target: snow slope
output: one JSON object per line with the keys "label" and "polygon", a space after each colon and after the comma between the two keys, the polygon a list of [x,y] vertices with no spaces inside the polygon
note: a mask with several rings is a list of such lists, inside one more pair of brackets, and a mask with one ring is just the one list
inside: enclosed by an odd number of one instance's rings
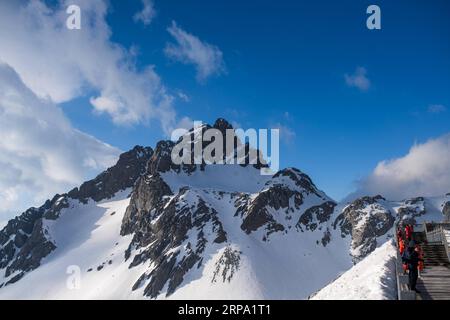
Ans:
{"label": "snow slope", "polygon": [[[218,167],[217,172],[205,171],[199,180],[192,177],[190,190],[180,201],[179,206],[196,207],[199,197],[215,209],[227,235],[227,243],[215,244],[212,240],[213,233],[208,228],[204,229],[207,242],[202,265],[186,274],[181,284],[173,294],[166,298],[166,286],[157,299],[306,299],[310,293],[318,290],[341,273],[351,267],[351,260],[348,250],[349,240],[336,235],[335,240],[325,247],[319,243],[323,235],[323,228],[302,232],[293,229],[299,215],[308,207],[319,203],[314,197],[306,198],[300,210],[293,213],[292,220],[286,219],[284,209],[270,211],[289,231],[271,234],[267,241],[262,241],[265,235],[264,227],[248,235],[241,229],[242,217],[235,215],[236,192],[223,191],[233,189],[234,179],[220,185],[212,185],[219,190],[208,188],[206,181],[219,177],[224,181],[224,168]],[[145,284],[133,291],[132,287],[141,275],[156,268],[151,259],[130,269],[129,265],[134,256],[147,248],[136,249],[129,261],[125,261],[124,254],[132,239],[132,235],[120,236],[120,229],[123,217],[130,200],[130,189],[117,193],[112,199],[96,203],[91,199],[85,204],[71,199],[68,208],[63,209],[58,220],[43,220],[48,239],[58,247],[45,258],[37,269],[26,274],[21,280],[0,289],[0,299],[144,299]],[[258,175],[259,180],[253,179],[247,182],[244,189],[251,192],[249,197],[256,198],[258,189],[266,190],[264,183],[267,178]],[[180,252],[179,258],[196,241],[197,230],[189,231],[187,239],[179,246],[171,249],[172,252]],[[235,252],[239,256],[237,265],[222,264],[225,251]],[[182,175],[179,181],[175,176],[167,179],[174,190],[182,187],[187,182]],[[79,269],[79,288],[72,288],[73,269]],[[247,177],[251,172],[258,173],[257,169],[247,168]],[[237,173],[242,167],[235,167]],[[156,217],[152,224],[162,217]]]}
{"label": "snow slope", "polygon": [[380,247],[376,249],[368,256],[334,281],[318,292],[312,298],[312,300],[385,300],[396,299],[395,259],[396,253],[396,247],[392,240],[385,243]]}
{"label": "snow slope", "polygon": [[[249,235],[243,233],[240,227],[241,220],[233,215],[234,211],[230,201],[222,201],[221,204],[215,203],[221,220],[227,233],[228,241],[226,246],[240,252],[239,267],[229,281],[212,281],[217,267],[217,263],[225,249],[217,244],[205,255],[209,257],[204,268],[197,269],[187,277],[177,291],[168,298],[173,299],[306,299],[310,293],[320,289],[339,274],[351,267],[351,261],[348,250],[347,240],[339,238],[326,247],[316,244],[324,234],[318,230],[314,232],[292,232],[275,234],[271,235],[270,241],[262,242],[262,231],[258,231]],[[211,204],[215,200],[209,199]],[[158,298],[164,298],[163,294]]]}
{"label": "snow slope", "polygon": [[[134,272],[139,274],[139,270],[129,270],[124,260],[123,254],[131,238],[119,236],[122,218],[129,201],[128,197],[130,190],[119,192],[113,199],[96,203],[91,200],[86,204],[75,202],[71,203],[69,208],[63,210],[59,219],[46,222],[46,228],[49,232],[48,237],[57,244],[57,249],[45,258],[40,267],[26,275],[23,279],[0,290],[0,299],[107,299],[111,298],[122,299],[139,298],[130,291]],[[74,274],[79,268],[79,288],[73,284]],[[97,272],[97,267],[103,265],[101,270]]]}

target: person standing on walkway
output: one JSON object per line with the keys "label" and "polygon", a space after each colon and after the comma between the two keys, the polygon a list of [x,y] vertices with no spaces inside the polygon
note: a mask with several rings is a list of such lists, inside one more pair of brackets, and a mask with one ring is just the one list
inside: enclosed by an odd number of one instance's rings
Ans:
{"label": "person standing on walkway", "polygon": [[415,245],[414,241],[411,241],[407,249],[402,257],[402,261],[407,264],[409,272],[409,288],[417,293],[421,293],[420,292],[416,287],[418,275],[418,267],[419,261],[423,261],[415,250]]}
{"label": "person standing on walkway", "polygon": [[412,234],[412,229],[410,224],[407,224],[405,228],[405,232],[406,240],[409,241],[411,240]]}
{"label": "person standing on walkway", "polygon": [[[405,251],[405,240],[401,239],[399,242],[399,248],[400,256],[404,256],[403,255]],[[404,261],[402,264],[403,272],[403,274],[406,275],[408,268],[406,263]]]}
{"label": "person standing on walkway", "polygon": [[403,239],[403,235],[401,227],[398,227],[397,232],[397,243],[401,243],[399,242]]}
{"label": "person standing on walkway", "polygon": [[424,262],[423,257],[424,259],[423,252],[423,251],[420,245],[418,243],[415,248],[415,250],[417,253],[419,258],[418,267],[418,278],[421,278],[421,273],[423,272],[424,268]]}

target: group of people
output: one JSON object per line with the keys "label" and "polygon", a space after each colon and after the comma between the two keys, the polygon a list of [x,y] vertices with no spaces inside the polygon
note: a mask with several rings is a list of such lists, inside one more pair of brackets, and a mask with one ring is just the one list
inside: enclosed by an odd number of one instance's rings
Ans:
{"label": "group of people", "polygon": [[397,241],[402,260],[404,274],[408,273],[409,277],[409,289],[419,293],[421,292],[416,288],[417,280],[424,267],[423,252],[421,246],[415,242],[413,238],[413,234],[414,230],[412,224],[407,224],[405,227],[403,232],[401,226],[397,230]]}

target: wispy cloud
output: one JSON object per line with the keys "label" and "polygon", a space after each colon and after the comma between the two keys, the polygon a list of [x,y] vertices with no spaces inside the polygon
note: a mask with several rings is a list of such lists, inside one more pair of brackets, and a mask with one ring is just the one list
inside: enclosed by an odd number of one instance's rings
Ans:
{"label": "wispy cloud", "polygon": [[367,77],[367,70],[363,67],[359,67],[351,74],[345,74],[344,76],[346,84],[350,87],[354,87],[360,90],[361,91],[366,91],[370,88],[371,84],[371,82]]}
{"label": "wispy cloud", "polygon": [[0,220],[6,220],[28,207],[42,204],[45,200],[55,194],[66,191],[114,163],[118,157],[120,150],[100,141],[93,137],[73,128],[70,122],[64,115],[59,107],[50,101],[39,98],[23,83],[19,76],[11,67],[0,63],[0,169]]}
{"label": "wispy cloud", "polygon": [[429,105],[427,110],[428,110],[429,113],[433,113],[436,114],[445,112],[447,109],[444,105],[440,104],[432,104],[434,105]]}
{"label": "wispy cloud", "polygon": [[138,69],[133,52],[111,41],[112,32],[106,20],[108,9],[107,2],[103,1],[77,0],[82,10],[82,30],[69,30],[65,28],[65,1],[60,1],[60,7],[50,7],[40,0],[12,4],[0,0],[0,59],[11,66],[20,76],[26,85],[39,97],[49,99],[56,103],[68,101],[81,96],[94,93],[90,100],[93,107],[98,113],[104,113],[110,116],[114,123],[121,125],[129,125],[139,123],[148,123],[152,119],[161,121],[162,127],[167,128],[174,124],[176,115],[172,105],[173,98],[168,93],[159,76],[151,65]]}
{"label": "wispy cloud", "polygon": [[397,159],[387,160],[380,162],[369,176],[361,181],[359,187],[358,194],[381,194],[390,199],[401,199],[418,196],[427,196],[442,195],[450,192],[450,133],[434,139],[431,139],[425,143],[413,145],[406,155]]}
{"label": "wispy cloud", "polygon": [[167,57],[182,63],[194,65],[196,69],[196,79],[200,82],[205,82],[210,76],[222,74],[226,72],[225,64],[223,58],[223,52],[216,46],[200,40],[199,38],[183,30],[173,21],[171,26],[167,30],[174,39],[176,43],[167,43],[164,51]]}
{"label": "wispy cloud", "polygon": [[145,26],[150,25],[152,21],[156,15],[156,12],[154,8],[154,4],[152,0],[141,0],[143,6],[142,10],[136,13],[133,18],[135,22],[140,22],[144,24]]}
{"label": "wispy cloud", "polygon": [[270,126],[273,129],[279,129],[280,139],[287,144],[291,144],[293,143],[295,138],[296,138],[296,133],[292,128],[285,124],[283,124],[278,122]]}
{"label": "wispy cloud", "polygon": [[180,90],[179,89],[176,93],[179,99],[180,99],[185,102],[190,102],[190,97],[184,92]]}

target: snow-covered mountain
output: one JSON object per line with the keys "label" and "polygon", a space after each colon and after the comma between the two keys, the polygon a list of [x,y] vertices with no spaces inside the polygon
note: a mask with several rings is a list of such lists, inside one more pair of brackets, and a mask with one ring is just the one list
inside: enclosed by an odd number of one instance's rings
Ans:
{"label": "snow-covered mountain", "polygon": [[[317,188],[306,174],[295,168],[286,168],[269,177],[259,173],[263,163],[236,165],[174,165],[170,156],[176,142],[162,141],[153,149],[138,146],[121,155],[117,163],[94,179],[65,194],[57,195],[39,208],[31,208],[9,222],[0,233],[0,298],[93,299],[185,298],[196,299],[303,299],[318,291],[351,268],[389,240],[395,220],[415,220],[440,221],[450,206],[450,197],[409,199],[401,202],[390,202],[380,196],[360,198],[348,204],[338,204]],[[224,120],[219,118],[213,126],[223,132],[232,127]],[[192,130],[189,134],[199,137],[199,131]],[[239,145],[249,152],[248,145]],[[210,126],[200,129],[200,134]],[[202,149],[209,144],[203,142]]]}

